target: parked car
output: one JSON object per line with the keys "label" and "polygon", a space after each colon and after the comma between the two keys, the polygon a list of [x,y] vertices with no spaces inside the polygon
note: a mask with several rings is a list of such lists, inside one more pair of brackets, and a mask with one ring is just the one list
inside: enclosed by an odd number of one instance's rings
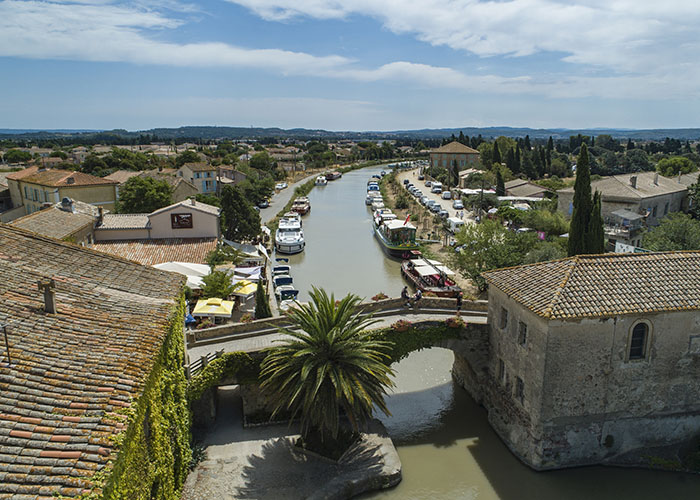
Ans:
{"label": "parked car", "polygon": [[408,186],[410,182],[410,180],[408,179],[404,179],[403,182],[404,185]]}
{"label": "parked car", "polygon": [[264,199],[260,201],[257,206],[262,209],[264,208],[268,208],[269,206],[269,201],[266,199]]}
{"label": "parked car", "polygon": [[443,200],[444,199],[451,199],[452,197],[452,195],[450,191],[448,189],[447,191],[443,191],[441,196]]}
{"label": "parked car", "polygon": [[447,210],[441,207],[438,213],[439,216],[446,219],[449,217],[449,214]]}
{"label": "parked car", "polygon": [[436,214],[440,212],[441,208],[439,204],[436,203],[430,206],[429,205],[429,210],[434,213],[436,213]]}
{"label": "parked car", "polygon": [[418,176],[418,180],[424,180],[425,178],[423,174],[419,174]]}
{"label": "parked car", "polygon": [[429,180],[428,179],[425,183],[426,188],[427,187],[430,187],[432,184],[433,183]]}
{"label": "parked car", "polygon": [[462,200],[458,199],[455,199],[452,204],[452,207],[457,210],[461,210],[465,208],[464,207]]}
{"label": "parked car", "polygon": [[280,190],[287,188],[288,186],[286,182],[276,183],[275,189]]}
{"label": "parked car", "polygon": [[427,196],[423,195],[420,199],[420,203],[424,205],[425,205],[430,201],[431,201]]}

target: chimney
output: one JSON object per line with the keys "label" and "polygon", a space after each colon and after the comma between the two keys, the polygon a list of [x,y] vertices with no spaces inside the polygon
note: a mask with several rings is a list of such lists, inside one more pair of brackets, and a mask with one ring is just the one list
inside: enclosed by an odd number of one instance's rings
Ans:
{"label": "chimney", "polygon": [[75,179],[74,177],[70,177],[66,179],[66,183],[70,185],[75,183]]}
{"label": "chimney", "polygon": [[631,176],[630,179],[630,184],[632,187],[632,188],[636,189],[637,181],[637,176]]}
{"label": "chimney", "polygon": [[102,206],[98,207],[98,211],[97,226],[99,226],[103,223],[104,209]]}
{"label": "chimney", "polygon": [[55,281],[52,279],[38,281],[38,290],[44,292],[44,312],[51,314],[56,314],[55,291]]}
{"label": "chimney", "polygon": [[68,212],[73,212],[73,200],[67,197],[63,197],[61,201],[61,210]]}
{"label": "chimney", "polygon": [[679,185],[681,182],[681,178],[682,174],[679,172],[677,181]]}
{"label": "chimney", "polygon": [[191,205],[194,206],[196,205],[196,200],[194,196],[192,196],[191,198],[190,196]]}
{"label": "chimney", "polygon": [[659,174],[657,173],[655,173],[654,181],[654,185],[655,185],[659,186],[658,185]]}

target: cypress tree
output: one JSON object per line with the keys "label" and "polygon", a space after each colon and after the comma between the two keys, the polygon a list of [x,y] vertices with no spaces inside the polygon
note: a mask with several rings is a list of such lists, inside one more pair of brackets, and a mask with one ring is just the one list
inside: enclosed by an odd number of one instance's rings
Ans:
{"label": "cypress tree", "polygon": [[524,149],[529,152],[532,149],[530,140],[529,135],[526,135],[524,141]]}
{"label": "cypress tree", "polygon": [[588,157],[587,146],[583,143],[578,157],[573,200],[573,210],[570,225],[568,244],[568,255],[572,256],[587,253],[587,248],[585,240],[589,227],[592,208],[589,161]]}
{"label": "cypress tree", "polygon": [[266,294],[262,284],[262,281],[258,281],[255,299],[255,319],[261,319],[271,317],[272,315],[267,294]]}
{"label": "cypress tree", "polygon": [[503,178],[500,169],[496,171],[496,195],[499,196],[505,196],[505,187]]}
{"label": "cypress tree", "polygon": [[588,247],[585,253],[594,254],[605,253],[603,221],[601,211],[601,197],[597,189],[593,197],[593,206],[586,238],[584,243]]}
{"label": "cypress tree", "polygon": [[501,157],[499,149],[497,142],[494,141],[493,148],[493,163],[496,163],[500,164],[501,162]]}
{"label": "cypress tree", "polygon": [[521,172],[521,159],[520,148],[516,145],[515,152],[515,157],[512,171],[515,175],[516,174]]}

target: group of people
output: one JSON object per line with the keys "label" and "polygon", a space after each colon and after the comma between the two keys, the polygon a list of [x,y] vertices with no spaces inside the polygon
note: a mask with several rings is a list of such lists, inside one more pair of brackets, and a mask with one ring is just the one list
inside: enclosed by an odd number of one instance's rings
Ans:
{"label": "group of people", "polygon": [[[412,297],[409,293],[408,286],[404,286],[404,287],[401,293],[401,297],[404,303],[403,306],[406,307],[415,307],[418,302],[422,297],[422,291],[418,288],[415,293]],[[456,306],[457,316],[460,316],[463,299],[463,295],[461,291],[456,295]]]}
{"label": "group of people", "polygon": [[401,297],[404,302],[404,307],[415,307],[418,302],[422,297],[422,291],[419,289],[417,289],[415,294],[412,296],[409,294],[408,287],[405,285],[401,293]]}

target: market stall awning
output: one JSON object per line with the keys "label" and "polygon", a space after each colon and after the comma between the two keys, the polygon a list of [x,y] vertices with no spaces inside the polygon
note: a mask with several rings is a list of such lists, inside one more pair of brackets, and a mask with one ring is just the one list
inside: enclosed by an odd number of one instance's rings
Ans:
{"label": "market stall awning", "polygon": [[202,286],[202,277],[208,275],[210,271],[209,265],[184,262],[176,262],[172,261],[154,265],[153,267],[162,270],[179,273],[185,275],[187,278],[187,286],[192,289],[200,289]]}
{"label": "market stall awning", "polygon": [[234,301],[228,301],[218,298],[210,298],[208,299],[203,299],[198,301],[192,315],[195,316],[206,316],[229,317],[231,316],[234,306]]}
{"label": "market stall awning", "polygon": [[233,294],[242,297],[247,297],[256,293],[257,289],[257,284],[252,282],[248,280],[243,280],[236,283],[241,287],[234,291]]}

